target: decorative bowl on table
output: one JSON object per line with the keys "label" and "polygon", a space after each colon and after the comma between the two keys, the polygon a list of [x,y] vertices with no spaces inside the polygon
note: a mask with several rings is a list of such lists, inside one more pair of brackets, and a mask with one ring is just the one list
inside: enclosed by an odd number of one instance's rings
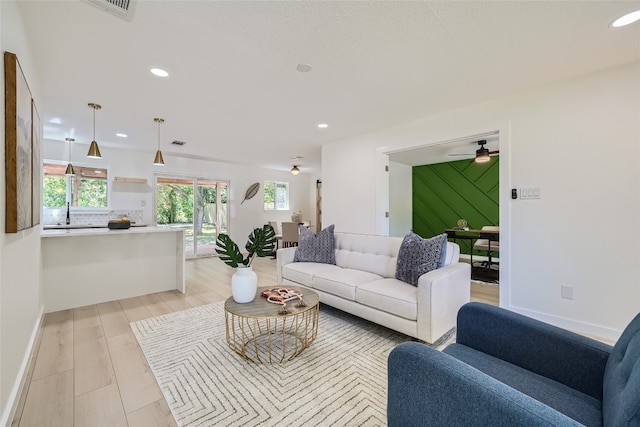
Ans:
{"label": "decorative bowl on table", "polygon": [[128,229],[131,227],[131,223],[129,219],[127,217],[123,217],[118,219],[108,221],[108,229]]}

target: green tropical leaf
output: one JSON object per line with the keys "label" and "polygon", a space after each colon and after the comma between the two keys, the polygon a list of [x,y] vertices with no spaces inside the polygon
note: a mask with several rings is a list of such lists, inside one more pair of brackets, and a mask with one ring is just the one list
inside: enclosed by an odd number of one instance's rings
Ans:
{"label": "green tropical leaf", "polygon": [[263,257],[273,254],[275,247],[276,238],[274,229],[270,225],[266,224],[261,228],[255,228],[249,236],[245,247],[249,254],[249,266],[255,255],[256,256]]}
{"label": "green tropical leaf", "polygon": [[216,241],[216,252],[220,255],[220,259],[228,265],[235,268],[241,264],[246,265],[249,263],[249,257],[245,260],[237,244],[231,240],[231,238],[226,234],[220,233]]}

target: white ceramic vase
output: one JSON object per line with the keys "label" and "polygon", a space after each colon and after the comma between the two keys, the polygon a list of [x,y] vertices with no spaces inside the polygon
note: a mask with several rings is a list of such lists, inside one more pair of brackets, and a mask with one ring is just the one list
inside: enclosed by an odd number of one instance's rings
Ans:
{"label": "white ceramic vase", "polygon": [[233,298],[236,303],[247,303],[251,302],[255,299],[257,291],[257,274],[253,272],[252,267],[240,266],[236,270],[236,271],[232,276],[231,282],[232,288],[232,294]]}

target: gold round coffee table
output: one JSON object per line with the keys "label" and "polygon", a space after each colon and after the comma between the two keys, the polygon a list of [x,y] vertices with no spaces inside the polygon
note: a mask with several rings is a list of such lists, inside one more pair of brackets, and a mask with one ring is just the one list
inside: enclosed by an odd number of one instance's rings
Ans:
{"label": "gold round coffee table", "polygon": [[255,300],[249,303],[236,303],[231,296],[225,302],[225,318],[227,343],[231,349],[244,358],[255,363],[279,363],[292,360],[312,344],[317,335],[319,308],[319,297],[314,291],[297,287],[287,287],[301,292],[304,306],[300,306],[298,299],[286,302],[286,310],[282,311],[283,305],[269,302],[260,293],[272,287],[260,287],[257,292]]}

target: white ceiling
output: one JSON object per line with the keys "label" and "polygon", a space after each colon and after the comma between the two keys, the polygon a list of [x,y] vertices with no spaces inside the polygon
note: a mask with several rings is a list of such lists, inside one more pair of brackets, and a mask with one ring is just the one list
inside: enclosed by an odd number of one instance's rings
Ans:
{"label": "white ceiling", "polygon": [[[92,140],[92,111],[87,105],[90,101],[103,105],[96,115],[96,136],[100,145],[150,151],[150,163],[157,144],[156,116],[166,119],[161,129],[161,147],[164,154],[177,154],[286,170],[298,163],[303,173],[319,170],[321,145],[396,124],[577,75],[640,59],[640,23],[614,30],[607,25],[622,14],[640,8],[640,1],[174,1],[134,0],[130,22],[108,13],[84,1],[18,0],[39,76],[38,106],[44,123],[44,139],[61,140],[69,136],[86,145]],[[171,74],[164,80],[148,73],[151,67],[163,68]],[[313,71],[302,74],[295,69],[299,63],[311,63]],[[183,148],[169,145],[172,140],[187,141]],[[326,130],[316,128],[321,121],[330,124]],[[130,135],[125,139],[115,137],[117,131]]]}

